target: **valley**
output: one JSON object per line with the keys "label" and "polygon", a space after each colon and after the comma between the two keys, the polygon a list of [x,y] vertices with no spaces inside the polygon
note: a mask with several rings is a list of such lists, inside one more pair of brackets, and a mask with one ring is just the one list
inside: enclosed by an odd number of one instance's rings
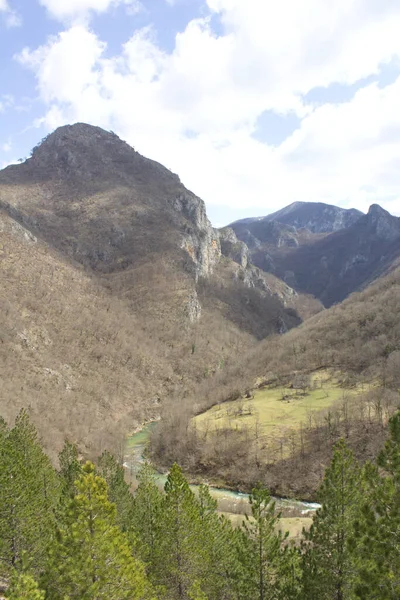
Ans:
{"label": "valley", "polygon": [[[399,346],[399,220],[374,204],[367,215],[320,203],[297,202],[269,216],[240,221],[219,230],[212,227],[201,199],[184,187],[178,176],[159,164],[144,157],[112,133],[83,123],[59,128],[34,148],[29,159],[0,171],[0,210],[2,285],[1,345],[2,413],[9,423],[26,404],[51,456],[55,458],[67,435],[90,457],[108,447],[119,454],[126,433],[146,421],[162,419],[151,438],[150,451],[155,463],[165,470],[176,460],[189,473],[200,478],[218,480],[232,488],[249,490],[259,478],[278,496],[313,498],[336,439],[343,433],[357,452],[373,458],[383,440],[385,424],[395,408]],[[347,298],[329,309],[326,294],[329,287]],[[324,436],[330,440],[326,447],[320,443]],[[314,281],[309,288],[304,273]]]}
{"label": "valley", "polygon": [[[307,529],[311,526],[313,513],[321,506],[317,503],[302,502],[294,499],[273,498],[276,504],[276,511],[281,515],[278,524],[279,530],[288,531],[290,538],[297,542],[300,541],[303,527]],[[152,430],[157,426],[157,421],[145,425],[137,432],[128,437],[124,459],[124,465],[133,489],[138,487],[137,474],[145,461]],[[251,515],[249,500],[249,494],[220,487],[210,484],[209,488],[212,498],[218,502],[218,513],[227,517],[235,527],[241,526],[245,515]],[[167,480],[167,474],[156,473],[156,481],[158,486],[163,489]],[[190,489],[198,496],[199,482],[190,484]]]}
{"label": "valley", "polygon": [[[112,133],[83,123],[59,128],[34,148],[29,159],[0,171],[0,378],[0,485],[4,493],[0,502],[0,575],[10,589],[28,551],[32,577],[56,600],[65,596],[65,584],[73,591],[91,551],[81,542],[88,539],[105,559],[98,569],[107,582],[107,598],[211,600],[256,598],[259,585],[248,580],[264,543],[268,565],[260,571],[280,599],[310,600],[309,586],[323,586],[330,571],[334,534],[346,539],[345,552],[364,599],[365,548],[369,552],[372,538],[379,565],[382,524],[381,496],[395,507],[384,524],[389,540],[395,523],[400,439],[400,220],[374,203],[366,214],[321,203],[296,202],[266,217],[245,219],[217,230],[210,224],[203,201],[183,185],[177,174],[144,157]],[[127,594],[119,596],[119,578],[108,567],[110,554],[126,575]],[[94,505],[101,515],[97,530],[90,518]],[[97,580],[88,569],[88,582],[94,599]]]}

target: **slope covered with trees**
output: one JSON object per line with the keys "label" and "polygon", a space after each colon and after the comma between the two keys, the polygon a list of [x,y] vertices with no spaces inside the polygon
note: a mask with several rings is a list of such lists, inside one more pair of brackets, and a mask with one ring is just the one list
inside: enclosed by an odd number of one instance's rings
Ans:
{"label": "slope covered with trees", "polygon": [[[3,416],[10,423],[21,407],[31,405],[33,417],[54,459],[66,434],[79,443],[90,456],[106,447],[115,449],[122,444],[124,435],[147,420],[158,418],[162,402],[179,394],[190,395],[201,381],[211,378],[264,337],[300,324],[296,306],[301,298],[273,275],[266,282],[258,273],[221,255],[219,234],[209,223],[202,200],[185,188],[177,176],[156,162],[146,159],[112,133],[83,123],[59,128],[34,149],[30,158],[21,164],[10,166],[0,172],[0,255],[1,275],[0,298],[2,309],[0,316],[0,403]],[[312,314],[320,307],[311,307]]]}
{"label": "slope covered with trees", "polygon": [[[400,372],[400,268],[374,283],[362,292],[355,293],[342,303],[320,313],[286,334],[265,340],[238,360],[237,364],[221,372],[213,382],[204,382],[194,397],[183,398],[178,411],[172,404],[166,405],[163,419],[153,436],[152,446],[154,455],[159,464],[167,465],[176,460],[190,473],[222,480],[234,487],[248,488],[259,479],[280,495],[310,497],[320,482],[336,441],[343,435],[358,458],[371,458],[377,454],[383,442],[388,419],[399,406]],[[251,428],[234,424],[216,432],[211,421],[207,430],[196,427],[192,417],[228,400],[239,403],[256,390],[282,390],[282,402],[296,403],[296,397],[284,397],[284,389],[297,387],[301,397],[310,392],[310,376],[321,372],[330,373],[340,393],[338,403],[305,418],[294,436],[289,429],[282,443],[284,451],[266,455],[256,422]],[[256,458],[261,454],[265,455],[262,462]]]}
{"label": "slope covered with trees", "polygon": [[267,490],[260,485],[254,487],[250,496],[251,514],[235,529],[226,517],[218,516],[216,503],[204,484],[195,495],[177,465],[172,466],[163,492],[157,487],[152,469],[145,463],[139,476],[139,484],[135,494],[131,494],[118,461],[106,453],[96,464],[79,461],[77,449],[67,442],[60,457],[60,470],[55,472],[43,451],[27,413],[22,411],[11,430],[2,422],[0,432],[0,576],[6,597],[15,600],[101,600],[250,600],[345,600],[398,598],[400,591],[400,560],[397,541],[399,513],[400,449],[400,413],[391,418],[389,437],[377,460],[361,468],[342,439],[336,444],[332,461],[326,472],[318,495],[323,506],[316,513],[310,530],[303,533],[302,544],[295,546],[278,528],[275,507]]}

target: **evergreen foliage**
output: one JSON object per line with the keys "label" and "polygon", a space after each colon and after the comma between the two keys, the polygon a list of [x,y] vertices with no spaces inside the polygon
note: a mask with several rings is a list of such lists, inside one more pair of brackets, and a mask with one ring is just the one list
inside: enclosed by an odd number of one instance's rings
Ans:
{"label": "evergreen foliage", "polygon": [[7,591],[7,600],[45,600],[45,593],[39,589],[39,586],[33,577],[27,573],[14,571],[11,580],[10,585]]}
{"label": "evergreen foliage", "polygon": [[367,462],[362,471],[342,439],[338,442],[319,492],[322,507],[316,512],[311,529],[304,533],[301,548],[290,544],[286,534],[280,533],[275,505],[266,489],[257,484],[250,496],[251,513],[240,527],[234,528],[229,520],[218,514],[217,505],[207,486],[201,485],[193,492],[178,465],[172,465],[163,493],[158,487],[156,474],[147,462],[138,475],[139,485],[133,497],[125,480],[123,469],[112,455],[106,452],[99,458],[97,471],[92,463],[80,464],[77,448],[67,441],[60,455],[60,469],[58,476],[44,453],[27,413],[22,410],[11,430],[0,417],[0,572],[2,584],[8,586],[6,597],[12,600],[353,600],[392,600],[400,598],[400,412],[390,420],[390,436],[375,465]]}
{"label": "evergreen foliage", "polygon": [[204,563],[206,559],[206,551],[202,542],[202,525],[199,504],[194,494],[190,489],[180,467],[174,463],[169,473],[165,487],[165,494],[161,507],[162,534],[159,539],[159,552],[158,573],[159,583],[165,587],[168,599],[190,599],[189,593],[193,594],[196,588],[203,589],[204,575]]}
{"label": "evergreen foliage", "polygon": [[244,599],[250,597],[261,600],[270,600],[281,597],[280,590],[280,573],[283,558],[282,547],[284,537],[277,528],[278,519],[280,515],[276,515],[275,506],[267,490],[259,484],[252,491],[250,496],[251,518],[247,516],[242,528],[239,550],[242,572],[240,580],[240,586],[239,597]]}
{"label": "evergreen foliage", "polygon": [[158,565],[160,561],[160,546],[159,541],[162,536],[162,524],[161,520],[162,510],[163,496],[156,483],[156,477],[155,472],[149,463],[144,463],[138,475],[139,484],[134,497],[132,515],[132,525],[138,536],[138,550],[142,559],[145,563],[150,577],[153,581],[157,581],[157,575]]}
{"label": "evergreen foliage", "polygon": [[359,557],[359,580],[356,590],[357,596],[366,600],[376,598],[392,600],[400,597],[400,412],[390,420],[389,426],[390,436],[377,459],[377,467],[367,464],[364,471],[367,485],[367,492],[364,499],[362,514],[355,527],[355,535]]}
{"label": "evergreen foliage", "polygon": [[354,555],[351,549],[351,540],[353,525],[357,516],[360,504],[360,471],[352,453],[346,446],[342,439],[336,445],[331,465],[327,468],[323,482],[319,491],[319,497],[322,507],[317,512],[310,530],[304,534],[305,540],[303,547],[303,598],[310,600],[346,600],[354,598],[354,584],[356,568],[354,562]]}
{"label": "evergreen foliage", "polygon": [[117,524],[123,531],[127,532],[131,528],[132,520],[133,498],[128,485],[125,480],[125,476],[123,467],[113,455],[109,451],[104,451],[98,462],[98,469],[99,475],[105,479],[108,487],[108,495],[111,502],[115,503],[117,510]]}
{"label": "evergreen foliage", "polygon": [[59,474],[61,486],[61,496],[67,500],[73,498],[76,492],[75,483],[81,473],[81,465],[79,461],[79,455],[77,447],[73,444],[66,440],[63,448],[59,455],[59,459],[60,467]]}
{"label": "evergreen foliage", "polygon": [[38,573],[45,563],[47,546],[53,530],[54,509],[58,500],[58,482],[56,474],[42,448],[34,426],[30,423],[28,413],[23,410],[18,416],[12,429],[8,430],[3,421],[0,426],[0,575],[7,575],[15,569],[21,569],[23,554],[30,556],[33,572]]}
{"label": "evergreen foliage", "polygon": [[203,588],[210,598],[219,598],[223,599],[234,598],[236,586],[235,581],[239,567],[235,545],[235,534],[230,521],[224,516],[219,516],[217,512],[217,501],[212,498],[208,485],[200,485],[198,499],[200,519],[201,543],[203,550],[203,572],[200,579],[204,582]]}
{"label": "evergreen foliage", "polygon": [[111,600],[140,600],[154,597],[146,577],[143,563],[133,556],[128,540],[116,524],[116,507],[107,498],[107,485],[104,479],[96,475],[93,463],[86,463],[82,470],[82,474],[76,482],[77,494],[71,501],[58,528],[56,537],[50,547],[48,564],[44,579],[48,600]]}

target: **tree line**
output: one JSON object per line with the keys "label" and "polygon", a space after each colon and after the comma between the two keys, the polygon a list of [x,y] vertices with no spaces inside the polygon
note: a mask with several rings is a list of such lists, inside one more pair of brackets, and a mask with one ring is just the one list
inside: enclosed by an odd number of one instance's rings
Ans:
{"label": "tree line", "polygon": [[107,451],[94,463],[82,461],[76,445],[66,442],[59,456],[59,468],[55,469],[46,455],[27,413],[23,409],[11,428],[0,419],[0,582],[7,598],[14,600],[175,600],[320,600],[393,599],[400,598],[400,412],[390,419],[389,436],[376,461],[360,466],[343,440],[338,442],[319,491],[320,508],[316,513],[310,530],[303,532],[302,542],[296,546],[277,527],[279,515],[267,489],[256,484],[250,495],[251,515],[244,517],[241,527],[233,527],[229,519],[220,514],[207,486],[202,484],[195,495],[179,467],[172,465],[163,492],[158,487],[155,473],[149,464],[144,464],[139,473],[137,490],[132,494],[119,461]]}

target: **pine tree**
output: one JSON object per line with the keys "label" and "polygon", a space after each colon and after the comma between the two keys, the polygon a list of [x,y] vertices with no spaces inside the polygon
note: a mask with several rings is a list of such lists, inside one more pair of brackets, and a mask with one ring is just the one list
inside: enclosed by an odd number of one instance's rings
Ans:
{"label": "pine tree", "polygon": [[285,544],[282,550],[282,555],[279,564],[280,567],[279,574],[276,584],[278,589],[277,598],[284,600],[300,600],[302,595],[302,574],[301,555],[299,550],[292,542]]}
{"label": "pine tree", "polygon": [[0,566],[1,574],[6,575],[14,570],[22,568],[22,555],[27,554],[31,559],[33,572],[38,573],[45,561],[46,548],[53,530],[54,520],[54,509],[58,501],[58,483],[57,476],[39,442],[36,430],[30,422],[26,411],[21,411],[16,420],[14,428],[7,432],[2,424],[0,456]]}
{"label": "pine tree", "polygon": [[14,571],[11,580],[9,588],[8,587],[6,598],[9,600],[44,600],[45,596],[44,592],[40,590],[38,585],[34,578],[30,574],[22,572]]}
{"label": "pine tree", "polygon": [[162,531],[162,514],[164,498],[156,483],[156,475],[154,470],[149,463],[145,462],[141,468],[137,476],[139,484],[134,497],[131,519],[133,529],[136,533],[138,538],[137,546],[140,556],[147,566],[147,571],[152,581],[157,581],[156,573],[159,569],[160,555],[160,547],[162,543],[163,532]]}
{"label": "pine tree", "polygon": [[63,448],[59,455],[59,460],[60,466],[59,475],[61,483],[61,494],[64,500],[68,501],[74,497],[76,493],[75,483],[82,471],[77,446],[66,440]]}
{"label": "pine tree", "polygon": [[342,439],[336,445],[331,463],[327,470],[319,492],[319,499],[322,505],[315,515],[313,523],[309,531],[304,533],[305,540],[303,546],[303,598],[309,600],[347,600],[354,597],[355,567],[355,560],[350,545],[353,527],[360,506],[360,471],[351,451],[347,447]]}
{"label": "pine tree", "polygon": [[174,464],[171,469],[165,485],[165,495],[162,506],[162,536],[159,541],[158,582],[166,588],[168,599],[188,599],[195,586],[203,592],[203,566],[206,553],[202,543],[201,523],[199,506],[195,496],[183,475],[180,467]]}
{"label": "pine tree", "polygon": [[279,575],[282,565],[282,544],[287,535],[283,536],[277,529],[277,525],[280,515],[275,515],[275,502],[272,501],[268,491],[259,484],[250,493],[251,518],[246,515],[246,520],[237,538],[238,549],[241,565],[241,575],[238,581],[239,585],[239,598],[251,598],[265,600],[279,598]]}
{"label": "pine tree", "polygon": [[105,479],[108,487],[108,493],[110,501],[116,504],[117,512],[117,524],[122,530],[126,532],[131,529],[132,523],[133,497],[125,480],[124,468],[110,452],[104,451],[98,462],[98,469],[99,475]]}
{"label": "pine tree", "polygon": [[400,597],[400,412],[389,421],[390,436],[378,457],[376,466],[369,464],[365,466],[364,475],[367,486],[367,491],[363,506],[362,514],[355,527],[355,531],[359,561],[359,580],[356,591],[358,597],[367,600],[377,598],[384,600],[389,599],[396,599]]}
{"label": "pine tree", "polygon": [[141,561],[133,557],[127,538],[116,525],[116,508],[107,498],[107,485],[104,479],[96,475],[93,463],[85,463],[82,474],[76,483],[77,493],[70,503],[49,551],[49,561],[43,581],[48,600],[111,600],[140,600],[154,598]]}
{"label": "pine tree", "polygon": [[198,499],[201,527],[202,544],[204,556],[202,565],[203,571],[201,576],[205,593],[211,598],[225,599],[234,598],[235,580],[239,566],[234,541],[234,533],[231,522],[224,516],[217,515],[217,501],[211,497],[208,485],[199,485]]}

